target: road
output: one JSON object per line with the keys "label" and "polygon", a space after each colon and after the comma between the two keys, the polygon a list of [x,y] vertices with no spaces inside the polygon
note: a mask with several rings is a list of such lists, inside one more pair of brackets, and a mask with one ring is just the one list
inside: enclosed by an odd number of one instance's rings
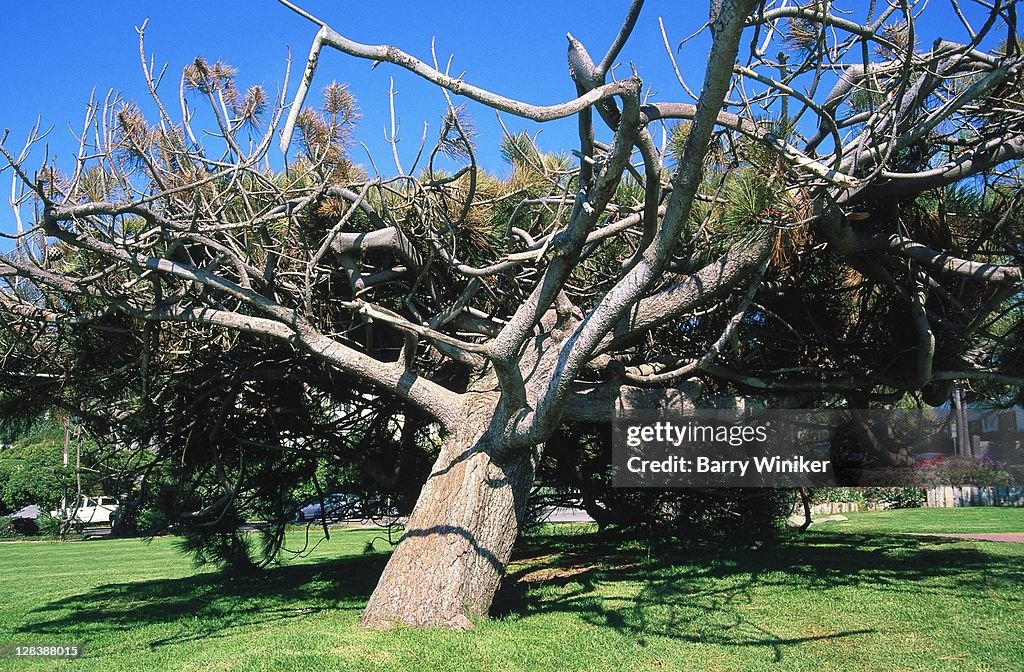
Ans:
{"label": "road", "polygon": [[591,523],[596,522],[583,509],[568,507],[551,507],[542,514],[542,518],[544,522],[555,523]]}

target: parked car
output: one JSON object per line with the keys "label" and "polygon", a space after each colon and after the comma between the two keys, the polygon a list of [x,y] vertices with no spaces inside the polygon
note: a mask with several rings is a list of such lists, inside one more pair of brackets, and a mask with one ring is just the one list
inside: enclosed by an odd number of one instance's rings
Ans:
{"label": "parked car", "polygon": [[[39,527],[38,520],[41,514],[41,510],[39,506],[33,505],[29,505],[2,518],[7,520],[0,520],[0,529],[5,528],[8,534],[12,532],[19,535],[26,536],[35,536],[39,534]],[[0,532],[0,536],[3,536],[4,532]]]}
{"label": "parked car", "polygon": [[70,503],[64,511],[59,510],[49,511],[52,517],[61,519],[70,518],[76,522],[84,524],[110,524],[112,516],[119,506],[119,502],[116,498],[109,496],[100,496],[96,497],[82,497],[77,507]]}
{"label": "parked car", "polygon": [[301,522],[323,518],[337,520],[345,519],[349,520],[372,521],[391,521],[399,518],[399,510],[391,504],[390,498],[386,496],[372,496],[364,498],[354,494],[333,493],[324,497],[322,507],[319,499],[311,501],[307,504],[296,509],[293,518],[294,522]]}
{"label": "parked car", "polygon": [[295,522],[301,522],[320,518],[337,519],[349,517],[354,514],[358,498],[352,495],[337,493],[325,495],[322,502],[318,499],[311,502],[297,509],[294,515]]}
{"label": "parked car", "polygon": [[914,456],[914,462],[915,466],[920,467],[933,466],[938,464],[949,457],[947,454],[938,452],[928,452],[926,453],[921,453]]}
{"label": "parked car", "polygon": [[33,520],[38,519],[41,514],[41,510],[39,506],[35,505],[28,505],[9,515],[8,517],[12,519],[18,519]]}

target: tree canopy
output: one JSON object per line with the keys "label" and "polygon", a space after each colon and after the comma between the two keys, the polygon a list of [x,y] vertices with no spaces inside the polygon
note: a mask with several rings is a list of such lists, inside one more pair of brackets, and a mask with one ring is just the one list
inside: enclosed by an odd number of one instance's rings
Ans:
{"label": "tree canopy", "polygon": [[[273,521],[287,519],[291,488],[312,482],[320,459],[351,465],[354,481],[418,503],[367,610],[364,623],[467,626],[466,613],[486,613],[522,520],[547,441],[611,419],[615,410],[672,408],[707,395],[762,394],[778,406],[942,404],[960,380],[1005,400],[1019,397],[1024,365],[1021,337],[1021,172],[1024,126],[1015,2],[998,2],[980,15],[953,2],[959,36],[921,45],[914,28],[924,3],[859,4],[851,12],[835,4],[714,0],[704,26],[688,26],[686,12],[666,20],[666,59],[676,57],[667,35],[710,31],[707,70],[698,92],[684,80],[652,96],[635,68],[613,68],[644,4],[635,0],[600,59],[569,35],[568,66],[578,97],[549,106],[508,98],[392,46],[359,44],[289,2],[318,29],[295,96],[239,89],[231,65],[199,57],[185,69],[173,96],[143,59],[154,115],[115,94],[89,107],[77,160],[66,166],[27,163],[38,133],[20,151],[2,144],[19,226],[14,251],[0,260],[0,339],[4,359],[1,402],[21,413],[56,405],[70,409],[111,445],[149,455],[144,468],[183,476],[176,496],[191,519],[219,526],[247,505]],[[439,86],[450,108],[433,143],[390,177],[351,158],[359,108],[343,83],[321,81],[336,52],[409,71]],[[559,154],[541,152],[526,133],[481,140],[462,99],[536,122],[576,117],[579,144]],[[476,145],[499,141],[508,166],[504,174],[477,165]],[[267,158],[278,141],[290,159],[274,170]],[[321,107],[303,106],[313,85],[325,86]]]}

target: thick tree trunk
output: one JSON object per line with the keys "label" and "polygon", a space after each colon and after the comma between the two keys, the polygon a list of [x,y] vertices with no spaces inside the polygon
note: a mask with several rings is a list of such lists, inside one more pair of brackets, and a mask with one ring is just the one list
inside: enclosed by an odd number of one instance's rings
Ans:
{"label": "thick tree trunk", "polygon": [[361,622],[366,627],[385,628],[398,624],[420,627],[472,628],[471,616],[486,616],[504,573],[526,506],[539,451],[521,451],[511,456],[503,455],[499,444],[492,434],[483,432],[493,416],[484,408],[479,415],[466,418],[465,430],[448,437],[415,506],[403,536],[386,567],[368,603]]}

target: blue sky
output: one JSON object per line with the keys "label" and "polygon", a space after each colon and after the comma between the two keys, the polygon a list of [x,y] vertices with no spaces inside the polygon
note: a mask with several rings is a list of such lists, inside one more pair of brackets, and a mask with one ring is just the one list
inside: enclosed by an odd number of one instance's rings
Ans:
{"label": "blue sky", "polygon": [[[176,97],[178,72],[196,55],[225,60],[238,67],[240,85],[261,83],[273,92],[283,80],[289,46],[297,70],[303,66],[316,27],[273,0],[210,2],[127,2],[123,1],[31,3],[15,0],[4,12],[8,38],[0,46],[0,126],[12,129],[9,144],[24,137],[39,114],[54,130],[50,140],[59,155],[74,149],[67,141],[67,124],[80,125],[85,104],[94,87],[99,95],[116,87],[132,98],[144,98],[135,27],[148,17],[147,50],[168,65],[167,95]],[[574,97],[574,87],[567,73],[565,32],[572,32],[600,58],[618,28],[628,2],[555,2],[541,7],[541,3],[446,3],[447,10],[423,2],[320,2],[299,3],[350,38],[367,43],[390,43],[429,61],[431,37],[436,37],[439,59],[455,54],[454,68],[475,84],[536,103],[554,103]],[[412,159],[426,120],[434,137],[444,105],[440,91],[388,65],[371,70],[370,63],[325,50],[313,89],[334,79],[349,83],[357,96],[363,115],[358,138],[368,143],[377,161],[387,160],[391,152],[382,141],[387,112],[389,77],[395,76],[402,146]],[[655,68],[666,87],[679,88],[663,76],[670,73],[658,31],[656,10],[672,10],[672,5],[647,11],[637,32],[644,36],[623,57],[637,61],[643,76]],[[499,131],[492,112],[473,109],[485,162],[496,162]],[[674,19],[680,35],[698,20],[693,16]],[[540,141],[552,149],[565,144],[547,138],[544,130]],[[574,122],[560,128],[574,134]],[[299,74],[292,72],[292,91]],[[525,126],[506,118],[515,127]]]}
{"label": "blue sky", "polygon": [[[17,149],[38,117],[52,130],[47,142],[59,165],[69,165],[76,147],[68,128],[80,126],[91,90],[101,98],[111,87],[121,90],[127,98],[145,99],[135,27],[149,17],[146,46],[159,64],[168,63],[168,76],[162,90],[175,101],[180,68],[197,55],[228,61],[239,69],[239,87],[260,83],[275,92],[283,81],[289,46],[294,64],[290,87],[293,92],[317,27],[273,0],[181,1],[175,2],[100,0],[93,2],[34,2],[7,0],[2,11],[5,39],[0,42],[0,129],[9,128],[8,148]],[[298,3],[349,38],[368,43],[391,43],[429,62],[431,37],[436,37],[438,57],[443,61],[454,52],[454,71],[479,86],[534,103],[550,104],[574,97],[574,87],[567,74],[565,32],[572,32],[599,59],[618,29],[628,1],[492,2],[337,2],[310,0]],[[369,63],[329,50],[322,55],[314,90],[333,80],[348,82],[358,99],[363,117],[356,137],[367,144],[382,172],[394,172],[383,133],[387,120],[389,77],[395,77],[402,154],[407,167],[416,153],[424,122],[429,123],[428,139],[435,138],[445,103],[439,90],[387,64],[371,70]],[[687,100],[670,69],[658,28],[658,16],[664,17],[672,46],[706,20],[704,5],[652,0],[645,8],[631,42],[620,58],[622,76],[628,75],[631,61],[659,100]],[[477,126],[481,163],[494,170],[502,170],[497,148],[501,133],[493,112],[470,107]],[[570,149],[575,143],[575,122],[568,121],[544,126],[538,141],[545,150]],[[691,85],[698,85],[705,65],[699,39],[686,50],[679,63]],[[945,29],[951,16],[938,2],[931,20],[921,28]],[[5,204],[0,210],[0,230],[11,231],[13,218]],[[0,176],[0,192],[6,202],[11,178],[7,172]],[[511,130],[540,128],[503,116]],[[365,154],[358,147],[352,158],[366,165]],[[927,45],[935,35],[925,34],[920,42]],[[43,150],[40,146],[34,155],[36,166]]]}

